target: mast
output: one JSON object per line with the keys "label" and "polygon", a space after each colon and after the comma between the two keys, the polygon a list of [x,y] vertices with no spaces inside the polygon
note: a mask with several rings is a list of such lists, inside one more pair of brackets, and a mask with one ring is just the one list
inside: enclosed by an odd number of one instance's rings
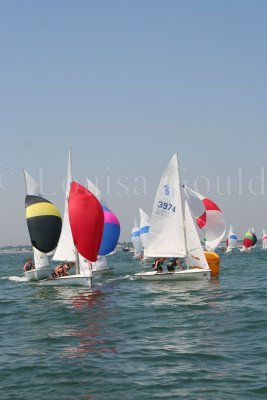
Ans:
{"label": "mast", "polygon": [[[186,259],[188,254],[187,241],[187,237],[185,225],[185,208],[183,190],[184,185],[181,185],[180,174],[179,170],[178,157],[177,153],[176,152],[177,164],[177,169],[178,179],[180,190],[180,191],[182,210],[183,229],[183,230],[185,246],[185,257]],[[186,264],[186,266],[188,270],[188,266]]]}
{"label": "mast", "polygon": [[79,263],[79,259],[78,252],[76,246],[75,247],[75,273],[77,276],[80,272]]}

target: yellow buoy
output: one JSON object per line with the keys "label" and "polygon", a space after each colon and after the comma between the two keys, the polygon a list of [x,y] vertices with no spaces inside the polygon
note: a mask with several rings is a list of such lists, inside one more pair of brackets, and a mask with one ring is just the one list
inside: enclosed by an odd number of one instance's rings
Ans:
{"label": "yellow buoy", "polygon": [[216,253],[214,252],[204,251],[204,253],[210,269],[211,269],[211,276],[214,277],[218,276],[220,271],[220,256]]}

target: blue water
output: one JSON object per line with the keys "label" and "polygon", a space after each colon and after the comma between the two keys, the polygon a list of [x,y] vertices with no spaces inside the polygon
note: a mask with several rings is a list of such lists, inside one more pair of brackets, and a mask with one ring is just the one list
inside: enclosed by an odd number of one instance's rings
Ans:
{"label": "blue water", "polygon": [[222,255],[220,278],[209,282],[173,283],[145,282],[133,279],[133,273],[139,270],[139,263],[133,260],[130,253],[119,253],[109,259],[116,271],[110,277],[94,279],[95,286],[92,291],[77,288],[43,287],[25,282],[22,276],[22,266],[27,255],[19,254],[0,254],[0,338],[0,396],[1,400],[33,399],[44,400],[109,399],[113,400],[180,399],[236,399],[267,399],[267,321],[266,298],[267,253],[256,248],[253,254]]}

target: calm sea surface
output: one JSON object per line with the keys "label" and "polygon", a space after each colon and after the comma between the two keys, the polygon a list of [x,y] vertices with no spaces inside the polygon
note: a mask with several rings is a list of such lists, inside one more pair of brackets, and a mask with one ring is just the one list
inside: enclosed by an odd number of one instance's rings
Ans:
{"label": "calm sea surface", "polygon": [[132,275],[139,270],[139,265],[129,253],[119,253],[109,259],[116,269],[112,275],[94,280],[95,288],[91,291],[79,288],[51,288],[27,283],[22,276],[22,266],[27,254],[0,254],[0,396],[1,400],[34,399],[42,400],[101,399],[119,400],[182,399],[227,399],[267,399],[267,252],[255,248],[254,254],[242,254],[222,255],[220,279],[208,282],[192,283],[158,283],[135,281]]}

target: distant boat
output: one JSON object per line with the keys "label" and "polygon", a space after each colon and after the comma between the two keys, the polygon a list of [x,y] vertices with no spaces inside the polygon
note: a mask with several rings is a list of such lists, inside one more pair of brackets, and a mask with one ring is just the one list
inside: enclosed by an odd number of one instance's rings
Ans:
{"label": "distant boat", "polygon": [[226,239],[226,248],[225,253],[230,253],[234,250],[233,249],[237,248],[237,237],[235,233],[232,225],[230,225],[227,241]]}
{"label": "distant boat", "polygon": [[241,252],[250,253],[251,251],[252,246],[255,244],[255,239],[252,232],[252,228],[250,227],[246,233],[243,240],[243,245],[241,249],[240,250]]}
{"label": "distant boat", "polygon": [[142,271],[135,274],[136,278],[147,280],[166,281],[164,280],[179,281],[186,281],[205,280],[210,279],[211,272],[203,251],[189,208],[187,201],[185,201],[181,191],[178,163],[177,155],[174,155],[170,161],[161,178],[156,195],[150,221],[150,227],[147,244],[144,253],[145,257],[151,257],[155,258],[160,257],[167,258],[174,257],[176,258],[181,257],[185,259],[186,263],[186,269],[172,272]]}
{"label": "distant boat", "polygon": [[267,250],[267,235],[265,230],[263,228],[262,241],[262,248],[263,250]]}
{"label": "distant boat", "polygon": [[[48,257],[49,253],[47,254],[39,250],[33,246],[34,262],[35,268],[31,270],[23,273],[29,282],[31,280],[35,281],[47,278],[51,274],[52,268],[49,263]],[[29,173],[25,170],[23,170],[25,182],[26,191],[27,195],[36,196],[40,196],[39,187],[37,183]]]}
{"label": "distant boat", "polygon": [[123,252],[129,252],[130,250],[130,248],[126,246],[122,248]]}

